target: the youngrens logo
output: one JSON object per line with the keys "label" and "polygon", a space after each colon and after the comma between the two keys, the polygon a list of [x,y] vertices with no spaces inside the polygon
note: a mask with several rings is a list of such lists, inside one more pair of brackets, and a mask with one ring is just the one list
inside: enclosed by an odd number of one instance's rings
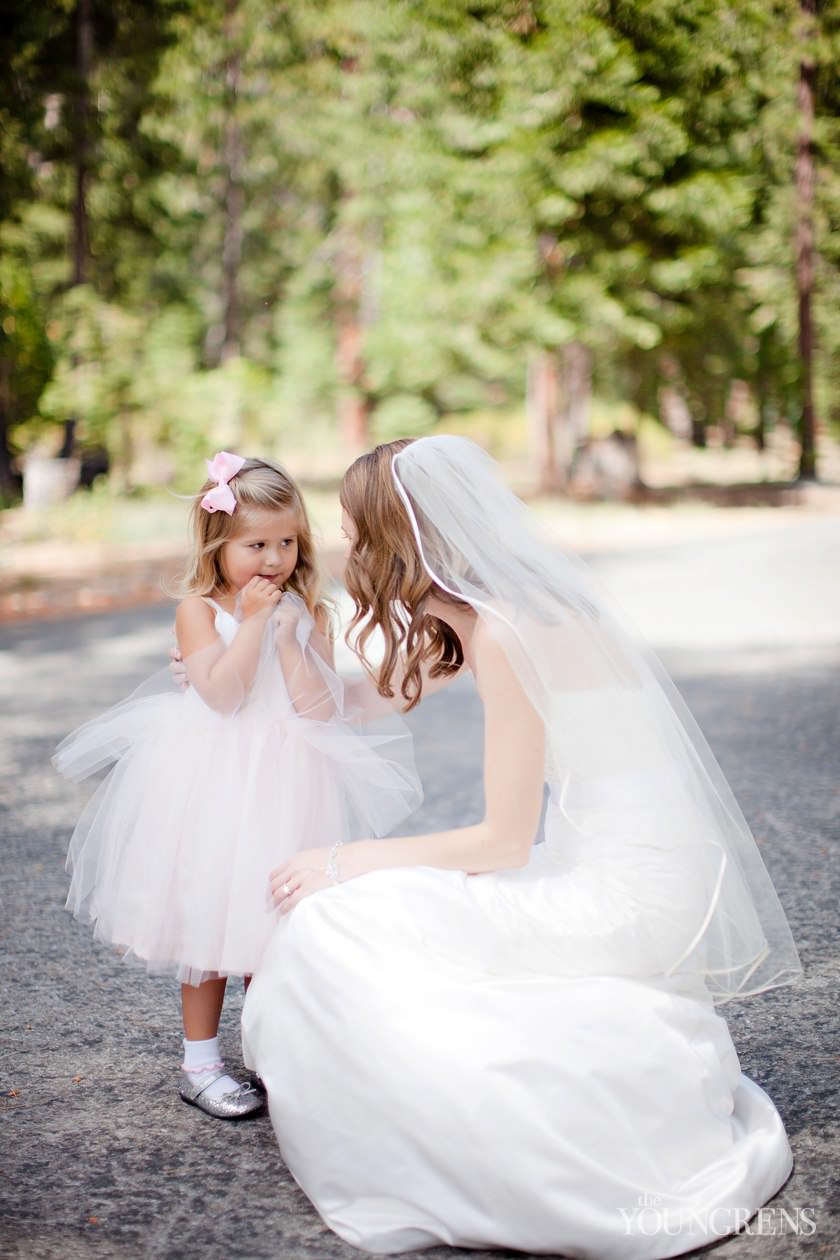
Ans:
{"label": "the youngrens logo", "polygon": [[710,1238],[721,1237],[740,1232],[755,1235],[787,1235],[810,1236],[817,1231],[815,1208],[807,1207],[786,1208],[779,1206],[767,1206],[754,1213],[745,1208],[716,1208],[709,1210],[695,1210],[670,1208],[664,1205],[660,1196],[647,1193],[639,1196],[635,1207],[619,1209],[623,1221],[625,1234],[649,1236],[664,1235],[678,1236],[687,1232]]}

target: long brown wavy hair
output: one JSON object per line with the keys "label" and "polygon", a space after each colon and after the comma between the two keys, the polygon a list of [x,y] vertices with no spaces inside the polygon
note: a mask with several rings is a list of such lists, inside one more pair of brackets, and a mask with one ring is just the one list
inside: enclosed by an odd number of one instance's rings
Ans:
{"label": "long brown wavy hair", "polygon": [[222,546],[238,532],[244,522],[240,508],[291,509],[296,512],[298,527],[298,559],[294,570],[284,586],[300,595],[312,616],[319,610],[326,616],[326,602],[322,597],[314,539],[302,495],[296,483],[282,467],[264,459],[248,458],[241,469],[228,483],[237,503],[237,509],[230,515],[222,511],[211,513],[201,507],[201,497],[216,484],[212,479],[205,482],[195,499],[190,513],[191,558],[177,593],[182,597],[189,594],[207,596],[224,591],[228,585],[221,567]]}
{"label": "long brown wavy hair", "polygon": [[[346,635],[348,643],[358,629],[354,649],[383,696],[394,697],[393,676],[404,651],[405,669],[399,690],[408,711],[422,699],[422,664],[431,661],[430,677],[455,674],[464,662],[463,647],[456,633],[444,622],[423,610],[429,593],[446,602],[459,603],[436,585],[423,567],[409,517],[394,484],[392,462],[395,455],[416,439],[408,438],[380,445],[355,461],[345,472],[340,491],[341,504],[355,525],[357,536],[351,546],[345,573],[345,584],[356,608]],[[375,669],[365,657],[365,647],[377,628],[381,629],[386,651],[382,663]]]}

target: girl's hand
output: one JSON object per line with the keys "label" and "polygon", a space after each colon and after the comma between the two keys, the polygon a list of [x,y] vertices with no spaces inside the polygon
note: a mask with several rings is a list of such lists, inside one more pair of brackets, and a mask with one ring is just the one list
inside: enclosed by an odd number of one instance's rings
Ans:
{"label": "girl's hand", "polygon": [[169,651],[170,660],[169,671],[173,682],[181,691],[186,691],[189,686],[188,674],[180,651],[177,646],[172,646]]}
{"label": "girl's hand", "polygon": [[331,850],[325,847],[303,850],[287,862],[271,871],[270,882],[273,905],[286,914],[302,899],[312,894],[334,885],[326,872]]}
{"label": "girl's hand", "polygon": [[261,616],[266,620],[281,599],[282,593],[269,579],[256,576],[247,583],[240,593],[240,612],[243,620],[256,616]]}
{"label": "girl's hand", "polygon": [[308,616],[308,612],[299,597],[289,592],[285,592],[273,615],[273,622],[275,629],[275,642],[278,647],[295,640],[297,633],[297,628],[303,616]]}

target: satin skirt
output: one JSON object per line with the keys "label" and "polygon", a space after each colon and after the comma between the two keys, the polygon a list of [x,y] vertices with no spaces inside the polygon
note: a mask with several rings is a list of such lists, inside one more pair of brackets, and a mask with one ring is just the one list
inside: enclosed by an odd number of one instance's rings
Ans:
{"label": "satin skirt", "polygon": [[377,872],[307,899],[280,923],[244,1003],[243,1036],[246,1061],[267,1083],[271,1117],[285,1163],[329,1227],[351,1244],[374,1253],[400,1252],[442,1243],[469,1248],[500,1247],[598,1260],[644,1260],[681,1254],[740,1228],[786,1181],[793,1162],[781,1119],[767,1094],[742,1074],[726,1025],[702,990],[641,974],[650,960],[629,958],[625,974],[604,974],[606,957],[616,958],[629,938],[628,909],[617,892],[595,911],[597,875],[588,865],[563,865],[541,844],[524,870],[481,876],[427,869]]}

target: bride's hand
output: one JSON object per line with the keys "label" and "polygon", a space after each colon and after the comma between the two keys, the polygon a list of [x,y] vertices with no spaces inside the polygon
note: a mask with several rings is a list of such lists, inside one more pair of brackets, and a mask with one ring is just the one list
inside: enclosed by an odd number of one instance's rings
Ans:
{"label": "bride's hand", "polygon": [[170,675],[174,684],[182,691],[186,691],[189,686],[189,681],[188,674],[179,649],[176,645],[169,649],[170,662],[169,667]]}
{"label": "bride's hand", "polygon": [[334,885],[327,872],[331,850],[327,847],[302,850],[287,862],[274,869],[270,875],[271,892],[273,904],[285,914],[303,898]]}

